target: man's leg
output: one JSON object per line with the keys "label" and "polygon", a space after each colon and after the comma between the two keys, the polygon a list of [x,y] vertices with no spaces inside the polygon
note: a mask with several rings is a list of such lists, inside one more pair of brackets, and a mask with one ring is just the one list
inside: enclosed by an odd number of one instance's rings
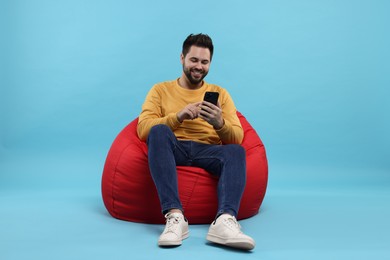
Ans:
{"label": "man's leg", "polygon": [[217,218],[210,226],[207,236],[208,241],[241,249],[250,250],[255,247],[255,241],[250,237],[241,232],[241,228],[236,219],[242,195],[245,187],[246,177],[246,160],[245,151],[240,145],[228,145],[216,146],[212,145],[207,148],[202,148],[200,144],[193,165],[201,167],[205,169],[212,174],[219,176],[218,187],[218,207]]}
{"label": "man's leg", "polygon": [[182,206],[179,198],[175,156],[174,154],[177,149],[176,147],[178,143],[176,138],[170,129],[165,125],[158,125],[153,127],[150,131],[147,142],[148,148],[148,158],[149,168],[157,190],[159,197],[163,214],[167,213],[171,209],[178,209],[182,210]]}
{"label": "man's leg", "polygon": [[165,125],[155,125],[150,131],[147,142],[148,146],[148,154],[149,168],[157,190],[162,210],[166,218],[166,226],[157,243],[161,246],[174,246],[181,245],[183,239],[188,238],[188,223],[182,213],[182,207],[178,192],[178,185],[176,167],[176,159],[180,161],[185,159],[186,157],[175,136],[172,132],[170,128]]}
{"label": "man's leg", "polygon": [[244,148],[239,145],[232,144],[230,145],[204,145],[194,143],[194,152],[197,152],[194,156],[193,165],[203,168],[210,173],[219,177],[218,186],[218,209],[217,216],[226,213],[236,217],[237,215],[242,195],[245,187],[246,177],[246,160]]}

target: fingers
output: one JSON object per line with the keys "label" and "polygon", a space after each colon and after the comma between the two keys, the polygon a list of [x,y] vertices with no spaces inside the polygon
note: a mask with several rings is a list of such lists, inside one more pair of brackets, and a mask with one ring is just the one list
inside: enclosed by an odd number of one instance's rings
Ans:
{"label": "fingers", "polygon": [[184,120],[193,120],[199,117],[205,120],[211,124],[215,121],[221,118],[222,114],[222,110],[219,105],[219,102],[217,106],[209,102],[205,101],[200,101],[202,102],[193,103],[186,106],[183,110],[178,113],[178,118],[181,123]]}
{"label": "fingers", "polygon": [[222,110],[219,106],[219,102],[217,106],[209,102],[205,101],[203,101],[200,106],[201,110],[200,109],[200,114],[207,117],[216,117],[222,114]]}
{"label": "fingers", "polygon": [[196,119],[199,115],[200,108],[199,107],[201,103],[202,102],[197,102],[199,103],[189,104],[185,109],[188,116],[188,119],[192,119],[190,120]]}
{"label": "fingers", "polygon": [[200,114],[199,112],[199,117],[207,122],[212,125],[215,129],[219,129],[223,126],[222,109],[218,106],[216,106],[211,103],[204,101],[200,107],[201,107]]}
{"label": "fingers", "polygon": [[214,105],[214,104],[207,101],[201,101],[203,102],[199,102],[201,106],[207,106],[213,108],[217,107],[220,108],[221,108],[220,103],[218,100],[217,105]]}
{"label": "fingers", "polygon": [[194,119],[198,117],[199,115],[199,110],[196,108],[189,108],[188,111],[188,113],[190,117],[189,119]]}
{"label": "fingers", "polygon": [[198,117],[199,115],[201,102],[197,102],[199,103],[194,103],[192,107],[191,106],[191,110],[194,115],[194,116]]}

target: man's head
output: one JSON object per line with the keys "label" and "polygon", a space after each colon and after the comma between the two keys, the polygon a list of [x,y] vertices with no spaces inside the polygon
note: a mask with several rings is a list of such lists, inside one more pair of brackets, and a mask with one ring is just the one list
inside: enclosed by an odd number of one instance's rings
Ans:
{"label": "man's head", "polygon": [[183,43],[182,53],[184,57],[186,56],[192,46],[195,46],[209,49],[210,53],[210,61],[212,60],[213,52],[214,47],[211,39],[207,34],[199,34],[193,35],[195,34],[190,34]]}
{"label": "man's head", "polygon": [[183,48],[181,56],[181,62],[183,66],[183,72],[188,81],[194,86],[199,87],[202,83],[204,77],[208,74],[209,68],[213,53],[213,46],[212,41],[210,37],[204,34],[199,34],[195,35],[191,34],[186,39],[183,44]]}

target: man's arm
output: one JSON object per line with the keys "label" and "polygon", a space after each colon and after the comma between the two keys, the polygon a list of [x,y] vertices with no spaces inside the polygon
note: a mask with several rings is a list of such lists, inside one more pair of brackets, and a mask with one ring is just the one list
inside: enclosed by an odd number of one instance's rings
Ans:
{"label": "man's arm", "polygon": [[168,126],[172,129],[177,128],[180,124],[177,118],[176,113],[171,113],[167,115],[163,115],[162,112],[161,96],[157,90],[154,86],[148,93],[142,106],[142,111],[139,117],[137,128],[137,133],[140,139],[144,141],[147,139],[149,133],[151,128],[156,125],[160,124],[164,124]]}
{"label": "man's arm", "polygon": [[148,94],[142,107],[142,111],[139,117],[137,128],[137,133],[140,139],[144,141],[147,139],[149,133],[151,128],[156,125],[161,124],[165,124],[173,130],[180,126],[181,123],[185,120],[191,120],[196,119],[199,115],[199,107],[201,102],[189,104],[177,113],[171,113],[165,116],[162,112],[162,99],[159,93],[156,88],[152,88]]}

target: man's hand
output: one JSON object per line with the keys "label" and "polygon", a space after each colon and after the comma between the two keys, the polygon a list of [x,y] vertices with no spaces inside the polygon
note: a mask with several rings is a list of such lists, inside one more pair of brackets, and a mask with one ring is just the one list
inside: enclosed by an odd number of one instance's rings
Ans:
{"label": "man's hand", "polygon": [[217,106],[209,102],[205,101],[203,101],[200,106],[201,110],[200,109],[199,117],[206,121],[210,124],[217,130],[222,128],[224,124],[224,121],[222,115],[222,110],[220,107],[219,101],[217,105]]}
{"label": "man's hand", "polygon": [[177,118],[180,123],[181,123],[185,120],[191,120],[196,119],[199,115],[200,108],[198,107],[200,106],[202,102],[198,102],[196,103],[190,104],[188,105],[183,109],[179,112],[177,114]]}

